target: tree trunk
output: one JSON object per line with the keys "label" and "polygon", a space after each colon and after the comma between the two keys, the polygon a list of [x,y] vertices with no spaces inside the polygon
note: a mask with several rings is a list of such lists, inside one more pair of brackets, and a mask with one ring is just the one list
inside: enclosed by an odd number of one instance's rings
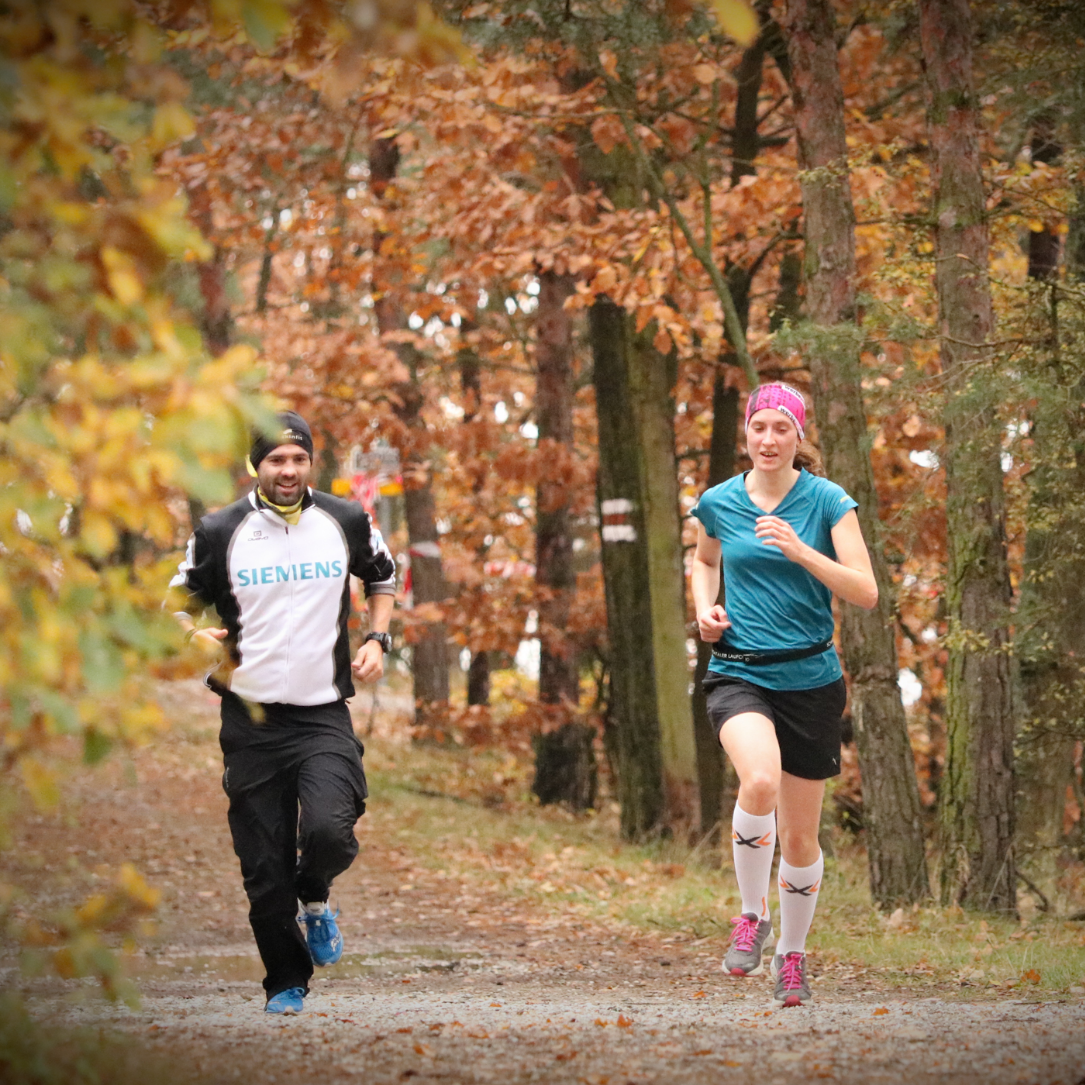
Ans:
{"label": "tree trunk", "polygon": [[491,673],[490,652],[483,650],[472,653],[467,678],[467,706],[486,706],[490,705],[491,687]]}
{"label": "tree trunk", "polygon": [[[463,425],[470,425],[476,417],[482,404],[481,369],[479,358],[473,347],[465,345],[458,353],[464,408]],[[471,655],[467,678],[466,700],[468,706],[489,706],[491,691],[491,654],[484,649],[475,649],[469,644]],[[486,548],[485,541],[476,542],[476,558],[480,565],[485,562]],[[480,493],[484,482],[484,473],[479,471],[472,488],[476,494]],[[461,325],[461,333],[476,326],[472,320]]]}
{"label": "tree trunk", "polygon": [[[572,595],[576,583],[569,521],[570,495],[559,471],[554,477],[545,472],[539,480],[536,496],[537,519],[536,538],[536,582],[540,590],[539,615],[541,650],[539,697],[544,704],[578,704],[578,663],[565,635]],[[571,316],[564,310],[564,302],[574,291],[571,277],[547,271],[540,275],[536,354],[536,410],[539,456],[559,466],[571,455],[573,437],[573,341]]]}
{"label": "tree trunk", "polygon": [[640,839],[664,829],[683,832],[691,827],[698,813],[695,748],[690,707],[681,552],[677,511],[677,473],[674,448],[673,366],[651,346],[652,328],[638,336],[633,332],[629,315],[604,297],[591,306],[589,323],[594,360],[599,439],[599,498],[610,651],[611,716],[617,728],[622,834],[627,839]]}
{"label": "tree trunk", "polygon": [[617,751],[618,783],[622,836],[629,840],[643,839],[658,832],[664,821],[664,795],[647,549],[638,440],[628,376],[630,327],[627,313],[606,298],[599,298],[589,311],[598,425],[599,464],[597,488],[599,502],[610,663],[608,711]]}
{"label": "tree trunk", "polygon": [[644,522],[646,535],[657,706],[660,734],[667,829],[686,836],[701,829],[696,752],[690,696],[690,661],[687,646],[685,587],[674,426],[676,409],[673,392],[677,379],[677,355],[665,357],[651,344],[655,326],[651,325],[641,334],[629,336],[629,383],[638,434]]}
{"label": "tree trunk", "polygon": [[[405,519],[407,524],[414,605],[443,602],[447,594],[440,553],[431,474],[426,464],[427,434],[422,412],[424,402],[417,351],[412,344],[394,343],[393,348],[409,372],[409,379],[395,389],[397,396],[396,415],[413,439],[402,451]],[[446,628],[442,621],[429,622],[412,646],[412,670],[417,724],[440,729],[449,697],[449,671]],[[394,139],[378,139],[370,152],[370,186],[375,196],[381,200],[398,167],[399,153]],[[404,288],[402,283],[384,284],[374,309],[381,335],[402,330],[408,325],[396,292]],[[374,239],[374,253],[378,263],[383,235],[378,232]]]}
{"label": "tree trunk", "polygon": [[[1085,396],[1085,387],[1079,378],[1067,397],[1060,393],[1054,410],[1041,401],[1033,418],[1034,466],[1030,474],[1030,503],[1023,575],[1016,619],[1016,652],[1021,676],[1022,714],[1017,740],[1018,811],[1015,849],[1023,872],[1051,906],[1058,908],[1059,880],[1068,843],[1064,827],[1068,790],[1073,793],[1077,721],[1082,718],[1085,683],[1078,658],[1085,635],[1085,570],[1080,540],[1085,532],[1085,423],[1080,406]],[[1044,375],[1059,394],[1068,384],[1062,363],[1057,317],[1059,235],[1046,226],[1029,234],[1029,276],[1046,284],[1053,318],[1049,340],[1051,352]],[[1050,140],[1050,117],[1042,117],[1034,127],[1032,161],[1056,162],[1061,152]],[[1081,279],[1083,268],[1075,266],[1068,250],[1067,280]],[[1080,228],[1081,203],[1071,218],[1070,237]]]}
{"label": "tree trunk", "polygon": [[571,456],[573,439],[573,333],[571,317],[563,305],[574,289],[572,278],[550,270],[541,272],[536,340],[536,411],[539,457],[555,466],[554,474],[542,472],[536,491],[536,576],[540,638],[539,701],[556,708],[561,728],[536,736],[534,743],[536,768],[533,790],[542,803],[564,802],[573,809],[583,809],[595,802],[596,772],[593,747],[594,729],[576,720],[579,697],[579,670],[575,651],[565,634],[576,581],[570,529],[570,495],[560,467]]}
{"label": "tree trunk", "polygon": [[218,244],[213,242],[214,226],[211,204],[206,185],[201,184],[188,190],[191,213],[194,221],[206,239],[212,241],[213,249],[211,259],[197,264],[197,274],[203,305],[199,318],[200,333],[209,352],[216,357],[223,354],[231,344],[233,333],[233,319],[229,301],[225,252]]}
{"label": "tree trunk", "polygon": [[946,768],[939,795],[943,859],[941,885],[943,900],[1003,912],[1016,911],[1016,870],[1012,844],[1015,827],[1013,745],[1015,721],[1009,650],[1010,584],[1007,565],[1000,425],[982,364],[991,358],[989,343],[994,324],[989,278],[989,239],[979,151],[977,106],[972,82],[972,30],[968,0],[919,0],[920,34],[929,92],[928,121],[931,149],[935,262],[945,394],[945,465],[947,493],[947,551],[946,602],[949,621],[946,718],[947,736]]}
{"label": "tree trunk", "polygon": [[878,606],[870,611],[846,604],[841,607],[842,646],[851,681],[852,714],[859,751],[871,891],[874,901],[883,908],[928,897],[929,889],[919,794],[903,705],[898,687],[892,586],[880,539],[878,509],[861,381],[860,346],[856,304],[855,219],[848,176],[843,97],[837,59],[835,15],[831,0],[788,0],[788,32],[805,223],[805,280],[809,324],[800,329],[811,371],[819,431],[828,475],[845,488],[858,503],[857,515],[870,550],[879,592]]}

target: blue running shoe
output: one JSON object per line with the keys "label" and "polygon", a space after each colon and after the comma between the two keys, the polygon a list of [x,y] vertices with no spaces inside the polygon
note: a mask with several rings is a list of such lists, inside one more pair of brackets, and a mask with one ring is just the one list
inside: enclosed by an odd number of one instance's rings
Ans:
{"label": "blue running shoe", "polygon": [[[311,958],[314,964],[321,967],[338,963],[343,952],[343,939],[336,922],[339,912],[331,913],[327,903],[304,904],[302,914],[307,930],[306,939]],[[318,907],[322,908],[320,912],[312,911]]]}
{"label": "blue running shoe", "polygon": [[265,1007],[265,1013],[284,1015],[297,1015],[302,1011],[305,989],[301,987],[294,987],[280,992],[268,1000]]}

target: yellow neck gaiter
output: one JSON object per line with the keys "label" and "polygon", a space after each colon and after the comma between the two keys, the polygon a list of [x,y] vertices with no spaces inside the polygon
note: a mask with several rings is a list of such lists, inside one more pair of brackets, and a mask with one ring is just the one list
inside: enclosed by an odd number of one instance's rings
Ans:
{"label": "yellow neck gaiter", "polygon": [[296,503],[290,506],[281,506],[271,502],[263,492],[261,487],[257,486],[257,493],[261,500],[286,520],[288,524],[295,525],[299,522],[302,506],[305,496],[305,491]]}

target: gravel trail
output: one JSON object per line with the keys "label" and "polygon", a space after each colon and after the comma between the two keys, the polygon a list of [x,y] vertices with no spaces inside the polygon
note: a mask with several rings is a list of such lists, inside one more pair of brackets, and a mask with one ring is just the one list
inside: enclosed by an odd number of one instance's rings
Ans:
{"label": "gravel trail", "polygon": [[584,1083],[588,1085],[723,1082],[905,1082],[909,1085],[1085,1085],[1085,997],[1050,1003],[962,998],[952,990],[931,988],[932,997],[916,997],[843,973],[814,975],[814,1005],[794,1010],[775,1010],[768,975],[740,981],[721,974],[717,954],[696,941],[634,934],[547,911],[499,893],[470,893],[452,876],[418,867],[374,804],[359,830],[363,853],[335,889],[347,951],[342,964],[318,972],[303,1016],[277,1019],[264,1014],[259,962],[247,927],[245,903],[228,835],[214,743],[185,746],[171,742],[137,756],[134,773],[116,769],[111,784],[86,784],[76,824],[56,818],[29,819],[0,874],[29,886],[63,857],[72,874],[52,884],[53,904],[84,894],[97,866],[131,859],[165,890],[159,937],[134,963],[143,1001],[136,1010],[104,1002],[86,983],[20,979],[9,957],[0,958],[0,984],[20,983],[35,1016],[53,1023],[103,1026],[199,1071],[202,1081],[321,1082]]}

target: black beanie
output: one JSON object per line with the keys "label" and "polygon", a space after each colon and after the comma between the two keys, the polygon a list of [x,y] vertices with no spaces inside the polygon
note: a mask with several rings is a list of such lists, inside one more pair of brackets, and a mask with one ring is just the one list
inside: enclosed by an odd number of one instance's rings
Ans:
{"label": "black beanie", "polygon": [[249,459],[253,469],[257,468],[260,462],[277,447],[287,444],[295,444],[307,452],[312,460],[314,449],[310,428],[303,418],[295,412],[285,411],[276,415],[283,428],[279,434],[269,437],[259,432],[254,434]]}

